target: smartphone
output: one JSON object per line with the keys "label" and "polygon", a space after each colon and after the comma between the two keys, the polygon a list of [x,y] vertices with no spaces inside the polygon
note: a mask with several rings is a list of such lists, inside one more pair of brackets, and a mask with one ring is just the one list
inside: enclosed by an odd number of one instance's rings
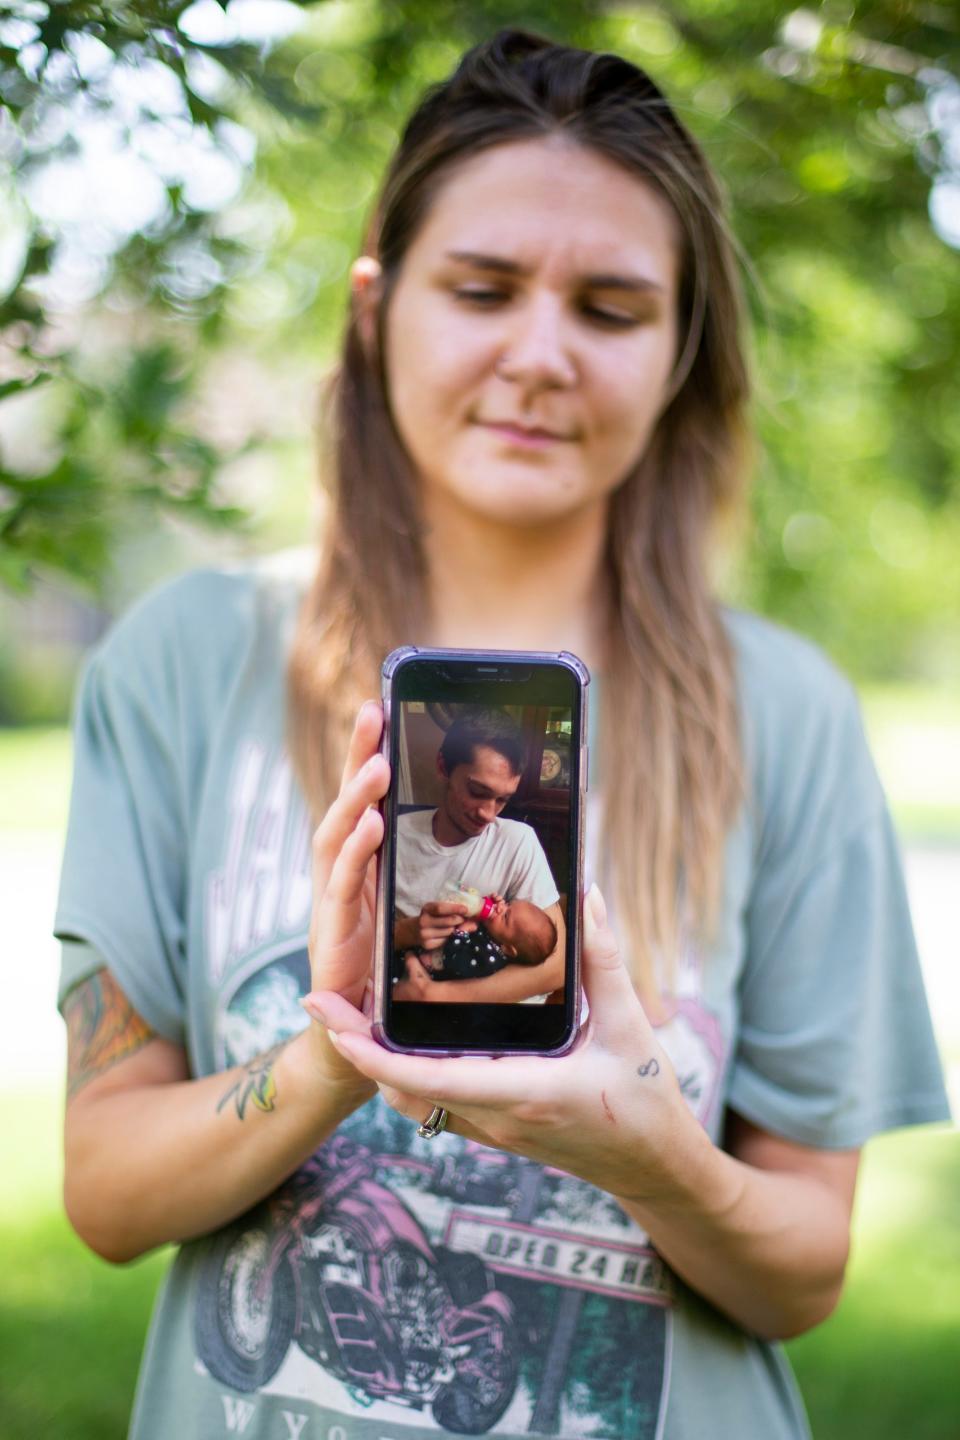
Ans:
{"label": "smartphone", "polygon": [[391,785],[382,805],[385,837],[378,856],[374,1035],[394,1050],[438,1054],[562,1054],[575,1042],[580,1020],[580,946],[584,808],[587,780],[587,667],[571,653],[399,648],[389,655],[382,666],[383,750],[391,766]]}

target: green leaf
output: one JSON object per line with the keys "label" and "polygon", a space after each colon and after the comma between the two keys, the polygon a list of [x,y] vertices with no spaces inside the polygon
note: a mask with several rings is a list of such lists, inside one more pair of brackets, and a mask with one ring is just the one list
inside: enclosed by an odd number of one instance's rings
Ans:
{"label": "green leaf", "polygon": [[13,379],[0,383],[0,401],[14,394],[24,393],[33,390],[42,385],[46,384],[54,377],[48,372],[42,372],[27,380]]}

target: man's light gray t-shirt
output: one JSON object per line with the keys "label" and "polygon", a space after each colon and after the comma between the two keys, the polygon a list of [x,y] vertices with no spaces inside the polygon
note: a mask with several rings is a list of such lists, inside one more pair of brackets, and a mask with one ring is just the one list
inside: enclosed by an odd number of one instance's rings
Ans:
{"label": "man's light gray t-shirt", "polygon": [[397,822],[396,907],[401,916],[418,916],[424,904],[440,899],[452,883],[476,888],[481,895],[500,893],[508,900],[527,900],[545,910],[560,898],[545,854],[534,829],[526,823],[500,816],[489,822],[480,833],[454,846],[441,846],[434,837],[432,823],[435,812],[433,808],[402,813]]}
{"label": "man's light gray t-shirt", "polygon": [[[138,1440],[209,1440],[238,1433],[253,1440],[421,1440],[448,1432],[654,1440],[793,1440],[807,1433],[801,1405],[780,1349],[747,1334],[681,1283],[613,1199],[578,1180],[446,1134],[428,1143],[378,1098],[362,1108],[271,1198],[219,1232],[180,1247],[158,1301],[142,1367],[131,1434]],[[150,1027],[184,1048],[192,1075],[202,1076],[246,1061],[302,1027],[311,896],[310,819],[285,748],[285,664],[304,580],[273,565],[188,575],[139,602],[89,660],[77,704],[73,795],[56,928],[65,945],[60,993],[105,964]],[[659,1034],[692,1110],[719,1143],[726,1106],[772,1133],[814,1148],[856,1148],[876,1131],[948,1115],[918,964],[896,845],[850,687],[811,645],[753,616],[726,615],[736,652],[749,794],[727,840],[722,913],[710,953],[687,947]],[[588,838],[587,881],[598,871],[598,849]],[[594,752],[594,781],[615,785]]]}

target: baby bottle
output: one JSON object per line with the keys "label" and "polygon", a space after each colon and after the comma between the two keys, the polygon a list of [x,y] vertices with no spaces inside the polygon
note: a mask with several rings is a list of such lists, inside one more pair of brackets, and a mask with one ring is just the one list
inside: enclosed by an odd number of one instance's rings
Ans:
{"label": "baby bottle", "polygon": [[451,882],[446,886],[443,899],[450,902],[465,904],[469,917],[481,920],[487,919],[495,907],[496,902],[492,896],[482,896],[476,887],[464,885],[458,882]]}

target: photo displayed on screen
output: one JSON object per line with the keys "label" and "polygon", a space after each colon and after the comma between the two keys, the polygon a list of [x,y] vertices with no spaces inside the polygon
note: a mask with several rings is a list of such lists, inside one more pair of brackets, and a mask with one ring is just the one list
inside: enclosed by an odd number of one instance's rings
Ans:
{"label": "photo displayed on screen", "polygon": [[[572,715],[569,707],[510,705],[496,708],[405,700],[400,705],[398,798],[391,992],[394,1002],[452,999],[469,1003],[561,1003],[570,849]],[[496,977],[510,967],[509,995]],[[464,986],[462,996],[445,987]]]}

